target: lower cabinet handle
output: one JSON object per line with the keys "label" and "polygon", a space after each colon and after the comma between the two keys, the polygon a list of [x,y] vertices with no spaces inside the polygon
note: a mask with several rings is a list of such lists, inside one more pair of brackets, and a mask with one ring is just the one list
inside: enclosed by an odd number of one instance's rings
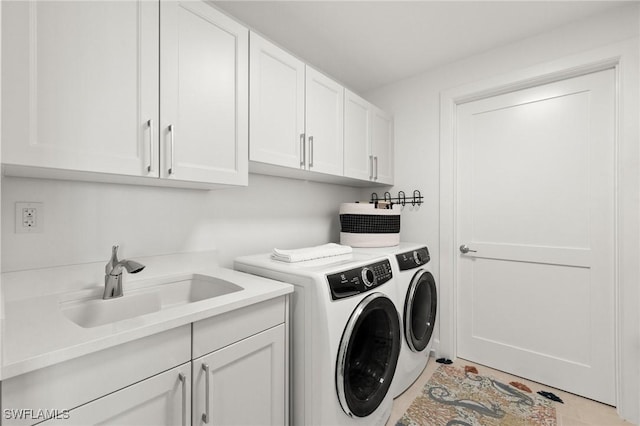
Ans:
{"label": "lower cabinet handle", "polygon": [[149,161],[147,167],[147,172],[151,172],[152,168],[153,156],[153,120],[149,119],[147,122],[147,124],[149,132]]}
{"label": "lower cabinet handle", "polygon": [[314,144],[314,140],[313,136],[309,136],[309,168],[313,167],[313,161],[314,147],[313,142]]}
{"label": "lower cabinet handle", "polygon": [[170,124],[168,127],[168,130],[170,134],[170,166],[168,170],[169,175],[173,174],[174,172],[174,156],[175,136],[175,132],[174,125]]}
{"label": "lower cabinet handle", "polygon": [[187,385],[186,380],[187,382],[186,376],[182,373],[180,373],[178,377],[182,384],[182,424],[183,426],[187,426]]}
{"label": "lower cabinet handle", "polygon": [[305,133],[301,133],[300,136],[300,167],[303,168],[305,164],[306,151],[305,146]]}
{"label": "lower cabinet handle", "polygon": [[205,424],[209,422],[210,416],[209,417],[210,394],[210,387],[209,368],[209,364],[202,364],[202,369],[205,373],[205,413],[202,414],[202,420]]}

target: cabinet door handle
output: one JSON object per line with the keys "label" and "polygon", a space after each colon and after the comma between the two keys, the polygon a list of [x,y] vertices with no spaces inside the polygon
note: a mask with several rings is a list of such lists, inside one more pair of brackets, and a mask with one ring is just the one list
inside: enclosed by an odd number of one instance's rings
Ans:
{"label": "cabinet door handle", "polygon": [[373,155],[371,155],[369,156],[370,168],[370,172],[369,179],[372,180],[373,180],[374,172],[374,168]]}
{"label": "cabinet door handle", "polygon": [[182,385],[182,424],[183,426],[187,426],[187,385],[186,381],[187,381],[186,377],[183,373],[179,373],[179,380],[181,381]]}
{"label": "cabinet door handle", "polygon": [[206,364],[202,364],[202,369],[205,373],[205,413],[202,414],[202,420],[206,425],[209,421],[209,415],[210,393],[210,386],[209,369],[209,365],[205,363]]}
{"label": "cabinet door handle", "polygon": [[147,167],[147,172],[151,172],[152,168],[153,156],[153,119],[148,119],[147,124],[149,132],[149,161]]}
{"label": "cabinet door handle", "polygon": [[314,162],[313,158],[314,152],[314,138],[313,136],[309,136],[309,168],[313,167],[313,162]]}
{"label": "cabinet door handle", "polygon": [[378,157],[376,156],[374,156],[375,170],[374,180],[377,180],[378,178]]}
{"label": "cabinet door handle", "polygon": [[174,172],[174,156],[175,136],[175,132],[174,125],[170,124],[168,127],[168,130],[170,134],[170,166],[168,170],[169,175],[173,174]]}
{"label": "cabinet door handle", "polygon": [[305,133],[301,133],[300,136],[300,167],[303,168],[305,164],[306,151],[305,142]]}

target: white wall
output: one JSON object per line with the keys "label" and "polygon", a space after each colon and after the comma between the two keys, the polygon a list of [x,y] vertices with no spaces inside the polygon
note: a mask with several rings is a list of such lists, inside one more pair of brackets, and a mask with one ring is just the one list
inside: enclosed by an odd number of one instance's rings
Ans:
{"label": "white wall", "polygon": [[[208,191],[4,177],[2,181],[2,272],[108,260],[112,243],[120,243],[123,256],[131,257],[219,249],[220,264],[231,267],[234,256],[270,251],[273,247],[292,248],[339,240],[338,204],[358,200],[361,189],[251,174],[248,187]],[[14,204],[19,201],[44,202],[44,232],[39,234],[15,234],[14,229]]]}
{"label": "white wall", "polygon": [[[393,114],[395,122],[396,162],[396,188],[417,187],[426,197],[424,206],[418,213],[402,216],[402,239],[426,242],[432,254],[434,274],[440,286],[449,284],[439,282],[439,220],[440,100],[440,93],[448,89],[487,79],[566,57],[624,40],[632,40],[638,53],[639,13],[638,4],[629,4],[597,17],[562,27],[556,30],[472,57],[381,88],[365,95],[367,99]],[[638,384],[636,378],[625,384],[623,403],[626,417],[638,421]],[[627,309],[627,323],[622,324],[621,335],[627,336],[624,346],[628,348],[628,355],[638,354],[637,317]],[[623,123],[637,139],[638,98],[634,89],[624,102],[625,115],[631,111],[632,118]],[[637,283],[622,282],[623,289],[636,303],[638,296]],[[637,362],[627,364],[623,361],[622,370],[633,378],[639,375]],[[633,158],[623,159],[622,168],[628,161],[632,165],[630,182],[637,176],[638,158],[635,154]],[[628,70],[638,73],[638,54],[624,59]],[[638,254],[637,238],[633,236],[627,254]],[[638,208],[636,198],[630,206],[624,206],[631,217]],[[630,232],[637,235],[638,223],[638,218],[627,226]],[[636,263],[626,266],[638,269]],[[434,336],[439,339],[439,329]],[[629,152],[637,154],[637,148]]]}

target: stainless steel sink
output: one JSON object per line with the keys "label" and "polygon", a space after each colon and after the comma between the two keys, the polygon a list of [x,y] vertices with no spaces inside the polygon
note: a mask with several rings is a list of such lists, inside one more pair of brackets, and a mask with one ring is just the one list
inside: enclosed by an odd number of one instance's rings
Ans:
{"label": "stainless steel sink", "polygon": [[152,285],[144,286],[127,291],[122,297],[106,300],[94,293],[92,297],[71,297],[60,302],[59,308],[63,315],[81,327],[90,328],[138,317],[144,315],[217,297],[243,290],[241,286],[219,278],[197,274],[193,274],[183,279],[167,281],[154,281]]}

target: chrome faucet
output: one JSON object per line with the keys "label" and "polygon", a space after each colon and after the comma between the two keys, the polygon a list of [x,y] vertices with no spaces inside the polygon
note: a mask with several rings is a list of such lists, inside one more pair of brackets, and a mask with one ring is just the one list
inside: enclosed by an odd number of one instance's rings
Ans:
{"label": "chrome faucet", "polygon": [[111,258],[105,267],[105,287],[103,297],[103,299],[109,299],[123,296],[122,279],[123,268],[130,273],[136,273],[142,271],[146,266],[132,260],[118,260],[117,253],[119,246],[115,244],[112,248],[112,253]]}

